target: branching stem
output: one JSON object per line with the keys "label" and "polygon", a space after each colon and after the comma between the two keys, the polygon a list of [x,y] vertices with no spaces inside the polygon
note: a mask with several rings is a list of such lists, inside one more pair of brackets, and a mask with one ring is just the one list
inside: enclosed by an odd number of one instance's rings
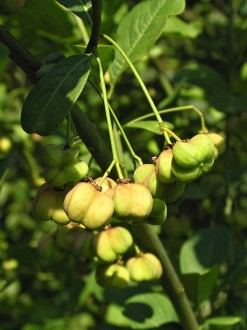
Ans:
{"label": "branching stem", "polygon": [[[144,83],[135,67],[132,63],[127,55],[123,50],[113,39],[108,36],[104,34],[103,33],[102,37],[110,42],[119,52],[124,58],[126,62],[129,66],[139,83],[150,105],[150,106],[160,125],[162,125],[163,121],[151,97]],[[165,132],[164,131],[165,138],[167,142],[167,143],[171,143],[171,142],[167,133]]]}
{"label": "branching stem", "polygon": [[[118,119],[114,111],[108,102],[109,108],[109,109],[114,120],[125,142],[127,147],[129,150],[133,159],[136,159],[139,165],[141,165],[143,164],[142,160],[135,152],[131,145],[131,144],[124,131],[121,124]],[[89,80],[90,83],[102,99],[103,97],[103,96],[101,92],[98,87],[97,87],[93,81]]]}
{"label": "branching stem", "polygon": [[[188,106],[183,106],[165,109],[163,110],[159,110],[159,112],[160,116],[161,114],[174,112],[185,111],[195,111],[199,117],[201,124],[201,132],[206,133],[208,132],[207,127],[206,129],[204,117],[201,111],[194,106],[192,105],[186,105]],[[154,115],[153,113],[149,113],[151,114],[144,115],[134,119],[127,123],[126,125],[132,124],[141,120],[144,120],[153,117]]]}
{"label": "branching stem", "polygon": [[108,100],[107,97],[107,93],[105,84],[103,71],[101,63],[101,61],[98,55],[97,50],[94,50],[96,58],[96,61],[98,65],[100,78],[102,93],[103,100],[105,109],[106,117],[111,145],[112,152],[113,158],[116,162],[116,167],[118,174],[119,178],[123,178],[123,177],[118,156],[115,142],[113,130],[110,113]]}
{"label": "branching stem", "polygon": [[181,140],[173,131],[168,128],[163,126],[163,127],[160,128],[161,131],[165,131],[170,135],[177,141],[181,141]]}

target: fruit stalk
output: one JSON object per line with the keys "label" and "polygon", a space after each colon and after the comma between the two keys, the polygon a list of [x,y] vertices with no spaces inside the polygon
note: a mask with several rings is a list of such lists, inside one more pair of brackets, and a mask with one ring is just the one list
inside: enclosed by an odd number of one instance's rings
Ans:
{"label": "fruit stalk", "polygon": [[[134,74],[138,81],[150,105],[155,115],[160,126],[162,126],[163,121],[151,97],[148,91],[139,74],[134,66],[128,57],[125,53],[120,47],[113,39],[108,36],[103,34],[102,37],[110,42],[120,53],[122,55]],[[171,143],[169,136],[167,132],[164,132],[164,135],[166,140],[168,144],[172,144]]]}
{"label": "fruit stalk", "polygon": [[100,79],[102,92],[103,96],[103,100],[104,104],[108,129],[111,145],[113,160],[117,161],[116,162],[115,166],[118,173],[118,178],[123,178],[118,155],[117,152],[114,136],[112,124],[109,107],[107,96],[107,93],[104,79],[104,75],[102,67],[100,58],[99,57],[96,48],[95,51],[96,59],[99,70]]}
{"label": "fruit stalk", "polygon": [[[132,147],[131,144],[128,139],[117,117],[114,112],[114,111],[110,105],[111,104],[108,104],[111,114],[117,126],[117,127],[121,134],[124,140],[126,145],[130,152],[133,159],[136,159],[139,165],[141,165],[143,164],[142,160],[139,156],[135,154],[135,152]],[[101,92],[94,82],[89,80],[89,82],[93,87],[102,99],[103,99],[103,96]]]}
{"label": "fruit stalk", "polygon": [[[182,111],[195,111],[199,117],[201,124],[201,132],[203,133],[207,133],[207,129],[205,125],[205,121],[202,112],[193,105],[188,105],[184,106],[176,107],[172,108],[164,109],[158,111],[160,115],[162,114],[175,112]],[[132,124],[136,122],[150,118],[156,115],[154,113],[150,113],[145,115],[144,115],[134,119],[128,122],[126,125]]]}

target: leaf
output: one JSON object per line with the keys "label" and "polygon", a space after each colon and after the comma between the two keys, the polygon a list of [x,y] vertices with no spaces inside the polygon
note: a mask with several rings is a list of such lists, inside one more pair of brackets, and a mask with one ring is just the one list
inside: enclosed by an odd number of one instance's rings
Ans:
{"label": "leaf", "polygon": [[206,329],[213,330],[232,330],[236,329],[235,325],[242,323],[243,323],[243,319],[241,317],[235,316],[224,316],[220,317],[214,317],[209,319],[205,321]]}
{"label": "leaf", "polygon": [[213,228],[209,228],[205,229],[199,231],[183,244],[180,254],[180,269],[183,274],[194,273],[201,273],[210,268],[214,266],[222,264],[229,256],[232,249],[232,236],[230,231],[225,227],[217,227]]}
{"label": "leaf", "polygon": [[[159,123],[155,120],[151,121],[145,120],[147,121],[138,121],[124,125],[125,128],[138,128],[146,130],[154,133],[159,135],[163,134],[161,130],[160,129]],[[169,129],[173,129],[173,125],[172,124],[168,122],[164,122],[164,123]]]}
{"label": "leaf", "polygon": [[[185,4],[185,0],[176,0],[172,1],[168,0],[148,0],[136,5],[121,21],[118,27],[116,41],[119,45],[126,53],[132,62],[134,62],[144,56],[153,45],[162,33],[168,17],[172,15],[176,15],[180,13],[184,10]],[[109,68],[111,83],[114,87],[119,77],[127,67],[125,60],[120,53],[116,51],[115,59]]]}
{"label": "leaf", "polygon": [[197,273],[185,274],[181,276],[181,280],[184,285],[189,298],[195,305],[195,306],[199,307],[201,303],[209,298],[212,292],[212,291],[216,284],[216,280],[218,275],[218,268],[217,266],[210,269],[211,270],[206,270],[200,273]]}
{"label": "leaf", "polygon": [[91,26],[93,25],[92,14],[92,8],[91,10],[92,5],[91,0],[56,0],[56,1],[79,17],[85,22]]}
{"label": "leaf", "polygon": [[22,110],[21,119],[21,123],[24,130],[28,133],[37,133],[41,135],[48,135],[57,129],[68,114],[71,109],[84,88],[86,82],[90,71],[90,65],[91,56],[81,55],[76,55],[65,58],[57,64],[56,64],[51,72],[44,74],[27,97]]}
{"label": "leaf", "polygon": [[173,322],[178,322],[178,318],[170,300],[165,296],[159,293],[141,293],[128,298],[124,305],[111,304],[108,309],[106,313],[106,318],[107,322],[115,326],[123,326],[130,327],[133,329],[154,329],[166,323]]}

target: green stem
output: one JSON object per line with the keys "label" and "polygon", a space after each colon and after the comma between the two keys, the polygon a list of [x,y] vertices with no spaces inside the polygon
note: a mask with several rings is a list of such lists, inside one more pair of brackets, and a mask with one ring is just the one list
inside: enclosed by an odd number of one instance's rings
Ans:
{"label": "green stem", "polygon": [[119,131],[115,122],[113,122],[113,129],[114,139],[118,156],[120,163],[120,165],[122,173],[125,178],[128,178],[128,173],[125,166],[124,155],[122,144],[121,137],[119,133]]}
{"label": "green stem", "polygon": [[90,54],[93,50],[93,49],[97,47],[98,43],[99,35],[100,31],[101,19],[102,5],[102,1],[100,0],[92,0],[92,4],[93,22],[93,26],[91,36],[86,49],[85,52],[85,54]]}
{"label": "green stem", "polygon": [[112,169],[116,164],[116,160],[112,160],[112,161],[109,167],[108,168],[105,172],[102,178],[98,184],[100,187],[104,181],[109,175]]}
{"label": "green stem", "polygon": [[151,225],[145,224],[140,225],[142,226],[133,226],[134,231],[133,233],[143,245],[148,245],[157,256],[161,262],[163,268],[162,285],[166,292],[170,298],[175,308],[180,319],[182,328],[185,330],[198,330],[198,325],[194,314],[187,296],[183,285],[179,279],[174,268],[166,251],[158,236]]}
{"label": "green stem", "polygon": [[135,242],[134,245],[134,249],[136,253],[136,255],[140,254],[141,252],[141,251],[139,247]]}
{"label": "green stem", "polygon": [[162,130],[163,132],[163,130],[167,132],[167,133],[173,137],[175,137],[173,138],[177,141],[181,141],[181,140],[173,131],[166,127],[161,127],[160,130]]}
{"label": "green stem", "polygon": [[143,165],[142,159],[138,156],[135,153],[124,131],[120,123],[111,106],[109,106],[110,111],[113,118],[116,123],[119,130],[126,144],[126,145],[130,152],[133,159],[136,159],[139,164],[139,165]]}
{"label": "green stem", "polygon": [[[95,124],[90,121],[85,113],[81,110],[77,104],[72,108],[71,114],[72,120],[78,134],[80,138],[84,143],[95,160],[99,165],[103,171],[107,171],[108,167],[112,160],[112,155],[107,146],[102,136],[100,136],[99,132]],[[117,173],[114,168],[112,174],[115,177],[117,177]]]}
{"label": "green stem", "polygon": [[[135,154],[135,153],[120,123],[116,115],[115,114],[114,110],[112,108],[109,103],[108,103],[111,114],[122,136],[126,144],[126,145],[130,152],[133,159],[136,159],[139,165],[142,165],[143,163],[141,158]],[[102,99],[103,97],[103,96],[101,92],[98,87],[97,87],[93,81],[89,80],[90,83],[97,92]]]}
{"label": "green stem", "polygon": [[[127,64],[128,64],[139,83],[151,107],[160,125],[162,125],[163,121],[151,97],[148,91],[139,74],[135,67],[132,63],[127,55],[123,50],[113,39],[108,36],[103,34],[102,37],[110,42],[119,52],[124,58]],[[165,138],[167,142],[167,143],[171,143],[171,142],[167,133],[165,132],[164,131]]]}
{"label": "green stem", "polygon": [[[198,114],[201,124],[201,130],[203,133],[207,133],[208,131],[205,125],[205,122],[204,117],[201,111],[194,106],[192,105],[186,105],[188,106],[183,106],[177,107],[161,110],[159,110],[159,114],[169,113],[174,112],[191,110],[196,112]],[[150,114],[144,115],[132,120],[125,125],[128,125],[137,122],[141,120],[144,120],[154,116],[154,114],[152,113]]]}
{"label": "green stem", "polygon": [[107,97],[107,93],[104,79],[104,75],[101,63],[101,61],[98,55],[97,50],[95,50],[95,55],[97,64],[98,64],[100,80],[101,84],[102,93],[105,110],[109,134],[111,145],[113,160],[116,160],[116,167],[118,174],[119,178],[123,178],[122,172],[120,167],[120,163],[119,160],[115,143],[113,130],[110,113],[108,100]]}

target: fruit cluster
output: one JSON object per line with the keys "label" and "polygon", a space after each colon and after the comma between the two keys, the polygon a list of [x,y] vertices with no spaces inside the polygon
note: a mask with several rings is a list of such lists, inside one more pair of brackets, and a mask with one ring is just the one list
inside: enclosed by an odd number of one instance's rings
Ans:
{"label": "fruit cluster", "polygon": [[222,143],[219,150],[218,144],[207,134],[198,134],[187,141],[179,141],[172,145],[167,146],[154,160],[154,164],[145,164],[138,167],[133,174],[133,179],[119,179],[115,181],[105,176],[93,180],[86,177],[88,170],[87,164],[79,159],[79,148],[60,148],[54,145],[46,146],[43,156],[46,183],[41,186],[33,201],[33,213],[36,218],[42,220],[51,220],[59,225],[56,235],[58,245],[74,253],[82,258],[93,258],[96,262],[96,279],[99,284],[105,287],[125,287],[130,280],[138,282],[159,279],[162,274],[162,267],[158,258],[149,252],[143,253],[134,243],[130,230],[132,225],[137,225],[144,222],[155,225],[163,224],[167,216],[167,208],[166,203],[175,201],[181,197],[185,188],[185,184],[196,179],[201,175],[208,172],[214,163],[214,158],[223,151]]}
{"label": "fruit cluster", "polygon": [[102,231],[87,231],[83,225],[71,222],[70,224],[63,226],[59,226],[56,233],[56,242],[59,247],[69,251],[82,259],[86,258],[90,258],[94,260],[96,264],[96,280],[99,285],[108,288],[122,288],[127,286],[130,281],[141,282],[159,279],[162,274],[162,267],[160,261],[155,255],[148,253],[135,252],[135,255],[130,257],[133,252],[133,248],[134,244],[132,235],[128,229],[119,225],[113,227],[108,225]]}

